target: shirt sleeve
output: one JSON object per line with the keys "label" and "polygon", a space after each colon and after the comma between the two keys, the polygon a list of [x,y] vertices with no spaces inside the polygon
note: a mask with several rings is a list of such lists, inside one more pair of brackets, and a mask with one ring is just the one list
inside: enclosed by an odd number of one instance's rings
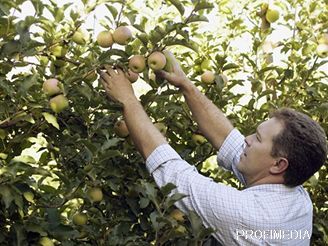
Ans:
{"label": "shirt sleeve", "polygon": [[241,183],[245,185],[246,184],[245,179],[242,174],[238,171],[237,166],[238,162],[239,164],[240,157],[242,153],[245,146],[245,138],[237,129],[233,129],[229,134],[223,143],[221,147],[217,153],[217,160],[219,165],[228,170],[232,171]]}
{"label": "shirt sleeve", "polygon": [[246,199],[241,191],[231,187],[215,182],[210,178],[204,176],[198,173],[197,169],[186,162],[167,143],[156,148],[146,160],[146,164],[148,169],[154,178],[158,186],[161,187],[168,183],[172,183],[176,185],[176,189],[171,192],[176,193],[182,193],[187,196],[174,204],[184,212],[192,210],[196,212],[201,218],[205,226],[208,226],[215,229],[221,228],[215,233],[220,234],[226,234],[232,226],[234,226],[239,217],[239,207],[241,207],[241,199]]}

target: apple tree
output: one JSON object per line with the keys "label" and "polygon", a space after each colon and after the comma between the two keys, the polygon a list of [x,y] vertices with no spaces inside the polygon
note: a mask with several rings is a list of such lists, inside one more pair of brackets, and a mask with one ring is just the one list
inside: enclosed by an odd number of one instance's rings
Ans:
{"label": "apple tree", "polygon": [[[170,195],[173,183],[158,189],[145,167],[144,161],[132,143],[122,115],[121,106],[108,98],[98,80],[99,72],[109,66],[119,67],[125,71],[146,111],[158,128],[177,152],[203,174],[228,185],[240,188],[238,181],[229,173],[217,166],[214,160],[216,152],[201,134],[178,90],[155,76],[154,71],[160,69],[170,70],[170,54],[174,54],[189,77],[219,108],[226,112],[232,123],[245,134],[253,132],[259,122],[268,117],[268,112],[279,107],[291,107],[311,115],[328,133],[328,94],[327,61],[328,48],[327,3],[322,0],[265,1],[249,0],[226,1],[184,0],[147,1],[127,0],[62,1],[48,0],[2,0],[0,4],[0,174],[0,245],[200,245],[208,243],[212,229],[203,227],[196,213],[184,214],[173,205],[185,194]],[[314,209],[313,246],[328,243],[327,194],[327,164],[304,185],[312,197]],[[33,11],[26,15],[26,9]]]}

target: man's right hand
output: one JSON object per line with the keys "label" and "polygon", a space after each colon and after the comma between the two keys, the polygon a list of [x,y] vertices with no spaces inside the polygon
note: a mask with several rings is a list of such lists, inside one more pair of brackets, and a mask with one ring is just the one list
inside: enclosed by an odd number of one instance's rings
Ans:
{"label": "man's right hand", "polygon": [[182,89],[187,85],[191,82],[190,81],[182,69],[178,61],[174,56],[171,51],[167,50],[162,51],[167,59],[167,63],[168,71],[161,70],[156,72],[156,76],[158,76],[161,78],[166,79],[169,83]]}

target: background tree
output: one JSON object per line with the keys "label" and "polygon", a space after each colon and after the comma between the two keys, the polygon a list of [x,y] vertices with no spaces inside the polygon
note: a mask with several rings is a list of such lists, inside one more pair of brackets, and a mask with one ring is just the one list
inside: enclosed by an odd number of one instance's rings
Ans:
{"label": "background tree", "polygon": [[[0,245],[109,245],[191,245],[199,245],[205,242],[211,230],[203,228],[199,219],[193,212],[185,216],[172,205],[184,194],[170,195],[173,184],[158,189],[145,169],[143,160],[134,147],[122,122],[121,106],[109,100],[99,82],[97,72],[109,64],[120,67],[133,77],[134,86],[146,111],[179,154],[204,174],[234,187],[241,187],[231,173],[224,171],[213,162],[215,151],[202,136],[192,118],[182,97],[177,90],[164,81],[155,78],[146,61],[152,52],[170,49],[177,56],[189,77],[216,105],[226,111],[233,124],[245,134],[253,132],[258,123],[267,118],[269,111],[282,106],[292,107],[312,116],[328,131],[327,24],[328,9],[326,1],[303,0],[283,1],[220,1],[186,0],[144,1],[102,0],[92,1],[82,0],[78,8],[72,3],[58,5],[56,1],[26,0],[2,0],[0,4],[0,215]],[[313,245],[328,244],[327,193],[327,164],[305,184],[313,200],[314,212]],[[136,54],[145,61],[137,62],[138,75],[129,71],[129,62]],[[23,15],[27,7],[32,8],[33,15]],[[95,28],[99,22],[104,32],[98,37],[100,30]],[[93,27],[87,25],[86,21],[94,18]],[[105,12],[105,19],[99,19],[99,11]]]}

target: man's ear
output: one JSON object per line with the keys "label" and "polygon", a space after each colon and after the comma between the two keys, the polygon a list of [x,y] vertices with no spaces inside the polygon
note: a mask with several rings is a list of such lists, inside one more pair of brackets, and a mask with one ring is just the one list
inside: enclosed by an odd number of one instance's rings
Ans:
{"label": "man's ear", "polygon": [[289,164],[287,159],[285,158],[278,158],[273,166],[271,166],[270,171],[273,174],[280,174],[286,171],[287,168]]}

